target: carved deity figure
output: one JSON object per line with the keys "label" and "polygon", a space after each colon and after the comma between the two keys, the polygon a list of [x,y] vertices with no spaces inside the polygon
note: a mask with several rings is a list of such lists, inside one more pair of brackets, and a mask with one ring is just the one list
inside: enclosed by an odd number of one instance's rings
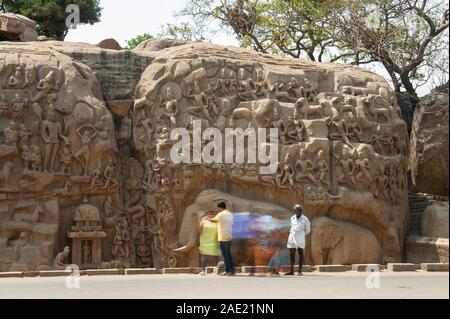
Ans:
{"label": "carved deity figure", "polygon": [[129,248],[128,243],[130,239],[129,226],[126,216],[122,215],[117,219],[116,225],[116,229],[113,244],[112,254],[115,258],[122,257],[126,259],[129,255]]}
{"label": "carved deity figure", "polygon": [[330,139],[335,140],[341,140],[347,145],[352,148],[354,148],[354,147],[351,143],[348,138],[347,133],[345,126],[345,122],[342,118],[341,112],[340,112],[338,108],[332,106],[332,118],[328,118],[326,119],[328,127],[332,127],[336,128],[334,132],[330,131],[329,136]]}
{"label": "carved deity figure", "polygon": [[24,167],[26,170],[31,168],[32,158],[32,153],[29,146],[28,145],[24,145],[22,148],[22,150],[21,157],[24,163]]}
{"label": "carved deity figure", "polygon": [[233,78],[233,73],[231,70],[227,75],[227,70],[226,68],[222,68],[216,85],[214,91],[219,91],[219,93],[223,96],[230,96],[234,94],[236,90],[236,84],[234,79]]}
{"label": "carved deity figure", "polygon": [[293,116],[289,116],[288,118],[286,132],[286,139],[289,140],[293,141],[298,142],[304,141],[304,137],[305,127],[303,121]]}
{"label": "carved deity figure", "polygon": [[254,82],[250,77],[249,79],[248,72],[244,69],[240,69],[239,73],[240,77],[240,79],[238,85],[238,90],[237,94],[240,99],[244,101],[249,101],[256,100],[257,98],[256,93],[255,95],[256,87]]}
{"label": "carved deity figure", "polygon": [[[88,168],[90,156],[90,149],[89,145],[97,134],[94,127],[90,126],[84,126],[77,129],[77,133],[81,140],[81,148],[75,153],[74,157],[81,165],[83,172],[84,176],[88,176]],[[91,134],[87,128],[90,128],[94,131]],[[84,132],[81,131],[85,128]]]}
{"label": "carved deity figure", "polygon": [[356,176],[355,180],[362,185],[369,187],[371,187],[373,183],[373,180],[370,168],[369,160],[366,158],[358,158],[355,163],[358,172]]}
{"label": "carved deity figure", "polygon": [[200,85],[198,81],[194,81],[194,86],[192,91],[191,94],[187,95],[187,97],[193,100],[193,105],[189,107],[188,108],[189,113],[190,113],[197,116],[200,114],[204,115],[211,123],[213,121],[209,113],[208,108],[208,100],[207,95],[203,92],[201,90]]}
{"label": "carved deity figure", "polygon": [[116,167],[113,159],[111,158],[110,157],[106,166],[103,174],[104,182],[104,187],[109,191],[118,185],[116,178]]}
{"label": "carved deity figure", "polygon": [[176,127],[176,118],[178,114],[180,109],[178,100],[174,98],[172,89],[171,87],[167,87],[166,92],[166,99],[163,105],[165,108],[165,114],[169,117],[172,127]]}
{"label": "carved deity figure", "polygon": [[278,132],[280,140],[281,143],[284,144],[286,143],[286,138],[287,128],[280,116],[278,109],[279,108],[275,108],[273,112],[273,118],[272,118],[270,126],[273,128],[278,129]]}
{"label": "carved deity figure", "polygon": [[354,177],[355,169],[355,163],[353,157],[356,153],[352,154],[348,148],[344,147],[342,150],[342,153],[340,157],[335,155],[335,157],[340,165],[341,171],[337,178],[339,182],[351,187],[353,190],[357,184]]}
{"label": "carved deity figure", "polygon": [[59,147],[59,138],[63,139],[64,143],[68,143],[68,138],[63,135],[61,125],[57,120],[55,111],[53,109],[49,109],[48,112],[47,120],[43,121],[41,128],[41,135],[44,141],[44,169],[47,171],[54,169]]}
{"label": "carved deity figure", "polygon": [[291,154],[288,152],[285,157],[282,166],[283,171],[283,175],[281,177],[280,183],[282,188],[287,187],[294,187],[294,177],[295,171],[292,164],[291,158]]}
{"label": "carved deity figure", "polygon": [[303,97],[302,94],[302,87],[301,87],[297,78],[293,77],[292,77],[289,82],[289,86],[288,91],[294,98],[293,97],[293,102],[297,101],[299,98]]}
{"label": "carved deity figure", "polygon": [[29,145],[29,139],[31,135],[31,134],[28,128],[23,124],[21,124],[18,132],[19,142],[19,146],[22,151],[23,149],[23,147]]}
{"label": "carved deity figure", "polygon": [[92,261],[92,251],[91,242],[92,241],[87,240],[83,241],[82,250],[82,263],[85,264],[90,264]]}
{"label": "carved deity figure", "polygon": [[41,169],[42,161],[42,153],[40,148],[38,145],[34,145],[32,146],[31,147],[31,162],[32,170],[37,171],[38,171]]}
{"label": "carved deity figure", "polygon": [[11,76],[8,81],[8,87],[12,89],[20,89],[24,88],[27,84],[27,83],[22,66],[17,66],[14,75]]}
{"label": "carved deity figure", "polygon": [[306,157],[306,151],[302,148],[299,153],[299,158],[297,161],[295,165],[295,170],[296,174],[295,179],[298,182],[303,182],[308,181],[317,186],[317,182],[311,171],[313,171],[315,167],[312,161],[308,160]]}

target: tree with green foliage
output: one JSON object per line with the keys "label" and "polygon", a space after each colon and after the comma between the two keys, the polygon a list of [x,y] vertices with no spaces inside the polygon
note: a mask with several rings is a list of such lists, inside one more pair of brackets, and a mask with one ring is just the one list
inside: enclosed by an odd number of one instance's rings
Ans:
{"label": "tree with green foliage", "polygon": [[80,24],[94,24],[100,21],[102,8],[100,6],[100,0],[42,0],[38,1],[34,0],[3,0],[1,3],[1,7],[7,12],[24,15],[36,22],[38,34],[54,38],[63,41],[69,29],[66,24],[66,20],[69,14],[66,11],[67,6],[71,4],[78,5],[80,10]]}
{"label": "tree with green foliage", "polygon": [[136,36],[136,37],[132,39],[127,41],[127,48],[129,49],[133,49],[139,45],[141,43],[148,40],[153,39],[153,36],[147,33],[144,33],[144,34]]}
{"label": "tree with green foliage", "polygon": [[[210,27],[218,23],[220,27],[234,33],[242,47],[251,48],[260,52],[284,55],[296,58],[303,57],[314,61],[331,62],[340,61],[357,65],[373,63],[380,63],[390,76],[396,92],[405,91],[415,99],[417,86],[427,81],[438,65],[448,65],[448,33],[449,21],[447,0],[189,0],[187,6],[177,13],[177,17],[188,17],[197,28],[204,27],[203,34],[210,33],[210,38],[218,31]],[[448,70],[442,70],[446,75],[448,80]]]}

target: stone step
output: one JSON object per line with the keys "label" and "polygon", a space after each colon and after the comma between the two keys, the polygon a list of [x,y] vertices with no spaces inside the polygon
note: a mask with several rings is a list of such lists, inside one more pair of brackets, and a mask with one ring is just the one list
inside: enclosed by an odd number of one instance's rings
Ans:
{"label": "stone step", "polygon": [[422,270],[433,272],[448,272],[449,270],[449,264],[447,263],[421,263],[420,266]]}
{"label": "stone step", "polygon": [[385,267],[384,265],[376,264],[354,264],[350,267],[352,267],[351,271],[363,272],[367,272],[376,270],[381,271],[386,268]]}
{"label": "stone step", "polygon": [[396,272],[411,271],[415,271],[421,268],[420,267],[418,264],[408,263],[388,263],[387,266],[387,270]]}
{"label": "stone step", "polygon": [[123,269],[89,269],[85,271],[88,276],[112,275],[123,275],[125,274],[125,270]]}
{"label": "stone step", "polygon": [[148,275],[161,274],[162,272],[161,270],[154,268],[132,268],[128,269],[125,269],[125,275]]}
{"label": "stone step", "polygon": [[352,268],[352,266],[348,265],[317,265],[312,267],[314,271],[323,272],[343,272],[350,271]]}

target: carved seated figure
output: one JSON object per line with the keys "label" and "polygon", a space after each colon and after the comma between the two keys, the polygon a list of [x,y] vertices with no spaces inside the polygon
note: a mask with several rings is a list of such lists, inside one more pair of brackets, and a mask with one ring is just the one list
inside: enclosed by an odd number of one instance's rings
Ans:
{"label": "carved seated figure", "polygon": [[27,84],[27,83],[22,66],[17,66],[14,75],[11,76],[8,81],[8,87],[12,89],[20,89],[24,88]]}
{"label": "carved seated figure", "polygon": [[255,83],[256,91],[255,93],[257,97],[267,97],[269,93],[270,89],[268,84],[266,80],[264,78],[264,74],[262,70],[258,69],[256,72],[256,79]]}
{"label": "carved seated figure", "polygon": [[306,98],[305,99],[309,102],[315,102],[316,100],[316,90],[313,88],[308,79],[304,78],[306,79],[304,80],[305,86],[304,87],[300,87],[299,92],[300,90],[300,97]]}
{"label": "carved seated figure", "polygon": [[286,139],[289,143],[289,141],[299,142],[304,141],[305,134],[305,127],[303,121],[296,116],[295,117],[295,113],[294,116],[289,116],[288,118],[287,125],[285,133]]}
{"label": "carved seated figure", "polygon": [[244,101],[250,101],[258,99],[255,93],[257,89],[253,80],[249,78],[247,71],[245,69],[241,69],[239,74],[240,76],[240,80],[238,84],[238,92],[237,94],[240,99]]}
{"label": "carved seated figure", "polygon": [[0,95],[0,119],[7,115],[9,113],[9,109],[8,102],[6,99],[5,95],[1,94]]}
{"label": "carved seated figure", "polygon": [[317,180],[315,178],[311,172],[315,169],[314,163],[306,158],[306,151],[302,148],[299,153],[299,158],[296,163],[295,166],[295,170],[296,174],[295,179],[298,182],[303,182],[308,181],[312,183],[314,185],[318,186]]}
{"label": "carved seated figure", "polygon": [[58,88],[56,75],[55,71],[50,71],[44,78],[40,80],[37,86],[38,93],[30,100],[34,103],[39,103],[42,99],[46,98],[50,101],[52,101],[56,100],[56,94],[51,92],[58,90]]}
{"label": "carved seated figure", "polygon": [[63,251],[57,254],[54,260],[53,267],[53,269],[58,270],[66,270],[66,268],[68,264],[68,258],[70,254],[70,249],[67,245],[63,250]]}
{"label": "carved seated figure", "polygon": [[193,93],[188,95],[188,99],[189,98],[193,100],[193,105],[189,107],[188,108],[189,113],[190,113],[197,116],[204,115],[210,122],[214,122],[213,121],[209,113],[208,99],[205,93],[201,91],[199,82],[195,80],[194,85],[194,87],[192,92]]}

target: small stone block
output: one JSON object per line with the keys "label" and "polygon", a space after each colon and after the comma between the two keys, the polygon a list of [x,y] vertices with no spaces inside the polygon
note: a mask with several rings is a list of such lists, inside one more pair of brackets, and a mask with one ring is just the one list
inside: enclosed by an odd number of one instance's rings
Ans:
{"label": "small stone block", "polygon": [[22,278],[23,276],[23,272],[1,272],[0,274],[0,278]]}
{"label": "small stone block", "polygon": [[54,270],[50,271],[39,271],[39,276],[42,277],[58,277],[65,276],[69,276],[73,273],[71,271],[59,270]]}
{"label": "small stone block", "polygon": [[86,270],[87,275],[90,276],[109,275],[123,275],[124,273],[124,269],[88,269],[90,270]]}
{"label": "small stone block", "polygon": [[420,267],[418,264],[406,263],[388,263],[387,265],[387,269],[391,271],[397,272],[408,271],[415,271],[421,268]]}
{"label": "small stone block", "polygon": [[163,274],[189,274],[193,273],[192,268],[188,268],[190,267],[186,268],[164,268],[163,270]]}
{"label": "small stone block", "polygon": [[23,272],[23,277],[38,277],[39,273],[38,271],[25,271],[27,272]]}
{"label": "small stone block", "polygon": [[133,269],[125,269],[125,275],[149,275],[160,274],[160,272],[155,268],[135,268]]}
{"label": "small stone block", "polygon": [[352,268],[352,266],[348,265],[317,265],[313,267],[314,270],[320,272],[343,272],[350,271]]}
{"label": "small stone block", "polygon": [[380,271],[384,269],[383,268],[382,265],[376,264],[353,264],[352,267],[352,271],[363,272],[367,272],[376,270]]}
{"label": "small stone block", "polygon": [[449,270],[449,264],[447,263],[421,263],[420,265],[422,270],[434,272],[448,272]]}

